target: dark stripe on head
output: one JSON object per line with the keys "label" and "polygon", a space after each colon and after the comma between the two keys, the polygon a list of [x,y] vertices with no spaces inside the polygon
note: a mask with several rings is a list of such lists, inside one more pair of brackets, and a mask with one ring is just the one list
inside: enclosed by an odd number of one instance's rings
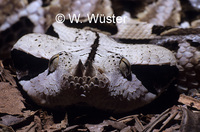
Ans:
{"label": "dark stripe on head", "polygon": [[59,38],[58,32],[57,34],[54,30],[54,27],[51,25],[47,30],[45,34],[58,38]]}
{"label": "dark stripe on head", "polygon": [[85,63],[85,67],[86,65],[87,67],[89,62],[93,62],[96,54],[97,49],[99,45],[99,39],[100,37],[98,33],[96,32],[95,31],[96,37],[96,38],[94,42],[91,46],[92,50],[91,48],[91,52],[90,52],[88,57]]}

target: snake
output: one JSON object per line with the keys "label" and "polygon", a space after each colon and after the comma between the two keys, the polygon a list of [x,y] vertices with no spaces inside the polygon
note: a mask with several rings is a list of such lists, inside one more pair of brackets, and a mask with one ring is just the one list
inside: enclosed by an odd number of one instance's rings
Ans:
{"label": "snake", "polygon": [[[17,35],[12,33],[8,27],[16,29],[16,22],[22,25],[23,29],[18,30],[17,36],[22,38],[18,40],[12,49],[12,57],[17,71],[17,75],[19,82],[30,97],[39,105],[52,108],[59,106],[63,107],[81,103],[85,103],[98,109],[109,110],[116,112],[125,112],[133,110],[143,106],[151,102],[167,89],[175,77],[178,90],[186,92],[190,89],[194,88],[198,89],[200,84],[199,75],[199,61],[200,57],[199,46],[199,33],[198,29],[185,29],[160,26],[143,22],[131,22],[126,25],[117,25],[119,29],[118,33],[112,36],[107,36],[99,32],[67,27],[62,24],[53,23],[54,34],[45,35],[43,26],[51,24],[55,17],[55,14],[61,12],[65,14],[71,13],[72,14],[77,13],[85,15],[93,12],[108,14],[113,12],[109,9],[111,5],[108,0],[102,1],[98,7],[99,1],[94,2],[88,1],[80,5],[79,0],[66,2],[61,0],[58,6],[55,0],[51,2],[50,6],[46,7],[44,1],[36,0],[29,3],[25,1],[16,6],[15,12],[10,11],[11,15],[6,19],[3,24],[1,18],[0,36],[4,35],[2,43],[7,42],[8,38],[15,38]],[[82,6],[93,6],[86,12]],[[160,4],[171,8],[171,6],[167,6],[158,0],[158,5]],[[23,35],[32,31],[28,30],[32,30],[37,33]],[[12,5],[17,4],[7,0],[6,2]],[[103,4],[105,10],[99,10]],[[177,16],[176,11],[172,10],[174,15]],[[62,3],[67,6],[61,8]],[[32,10],[33,6],[38,7]],[[80,11],[75,9],[80,7]],[[166,15],[161,13],[164,18]],[[22,30],[24,34],[19,33]]]}
{"label": "snake", "polygon": [[[70,106],[71,105],[84,103],[96,108],[116,112],[125,112],[133,110],[148,104],[165,91],[168,85],[173,80],[174,76],[168,72],[175,73],[176,65],[176,59],[173,53],[169,50],[163,47],[155,45],[138,44],[138,45],[120,43],[101,33],[88,30],[73,28],[65,26],[64,24],[55,22],[53,25],[55,33],[58,37],[42,34],[27,34],[17,41],[12,50],[12,55],[17,71],[19,82],[30,97],[39,105],[50,108]],[[148,83],[144,84],[140,79],[146,80]]]}

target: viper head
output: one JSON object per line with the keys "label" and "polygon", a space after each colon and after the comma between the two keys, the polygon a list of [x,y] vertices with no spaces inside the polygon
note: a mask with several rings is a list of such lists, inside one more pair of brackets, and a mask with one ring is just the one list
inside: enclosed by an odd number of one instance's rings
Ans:
{"label": "viper head", "polygon": [[[57,74],[56,77],[61,77],[62,82],[61,83],[61,87],[64,89],[76,89],[82,91],[82,95],[88,91],[93,89],[93,88],[97,89],[97,88],[101,89],[105,88],[112,87],[110,81],[116,80],[119,76],[122,81],[123,79],[128,82],[131,83],[132,78],[131,71],[131,66],[128,60],[125,58],[119,55],[112,55],[101,62],[103,66],[103,67],[92,61],[85,61],[88,63],[83,64],[82,60],[80,59],[78,60],[73,54],[62,51],[64,52],[59,52],[59,53],[52,56],[49,61],[48,70],[48,76],[54,76],[50,74]],[[110,90],[105,90],[108,91]]]}

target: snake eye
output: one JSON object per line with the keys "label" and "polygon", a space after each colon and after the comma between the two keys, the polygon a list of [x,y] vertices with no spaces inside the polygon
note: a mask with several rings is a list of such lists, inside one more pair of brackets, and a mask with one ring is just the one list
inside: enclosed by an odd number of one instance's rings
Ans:
{"label": "snake eye", "polygon": [[59,58],[59,54],[55,54],[57,55],[52,56],[50,60],[49,61],[48,68],[49,66],[49,73],[51,73],[55,71],[58,65]]}
{"label": "snake eye", "polygon": [[123,57],[120,61],[119,66],[121,72],[123,76],[129,80],[130,82],[132,78],[131,75],[131,66],[129,62],[126,58]]}

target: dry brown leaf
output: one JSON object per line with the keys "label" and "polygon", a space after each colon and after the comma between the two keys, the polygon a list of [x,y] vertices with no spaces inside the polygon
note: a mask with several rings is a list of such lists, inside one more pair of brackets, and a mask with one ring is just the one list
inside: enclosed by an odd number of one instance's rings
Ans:
{"label": "dry brown leaf", "polygon": [[158,127],[158,125],[162,123],[162,124],[158,130],[158,131],[162,131],[168,124],[169,126],[169,122],[173,120],[174,120],[175,116],[179,113],[179,107],[175,106],[173,106],[173,107],[166,110],[162,113],[156,117],[151,119],[151,122],[147,125],[146,125],[144,130],[143,128],[143,131],[148,132],[155,130],[156,127]]}
{"label": "dry brown leaf", "polygon": [[126,124],[131,123],[129,122],[133,122],[133,119],[135,123],[134,128],[138,130],[138,131],[142,131],[144,128],[143,124],[141,122],[138,118],[138,115],[130,115],[125,117],[124,117],[117,120],[117,121],[122,122]]}
{"label": "dry brown leaf", "polygon": [[[2,124],[6,126],[10,126],[14,128],[12,129],[19,130],[23,130],[21,129],[27,130],[30,125],[26,126],[28,122],[29,124],[33,118],[33,117],[37,112],[38,111],[33,111],[27,110],[23,112],[23,115],[4,115],[0,117],[0,124]],[[42,127],[40,127],[36,124],[37,129],[40,128]],[[31,129],[33,127],[32,125]],[[27,129],[24,129],[25,128]]]}
{"label": "dry brown leaf", "polygon": [[98,132],[96,131],[101,132],[106,131],[105,128],[106,127],[110,126],[116,129],[121,130],[125,128],[126,127],[127,127],[124,123],[116,121],[106,120],[105,119],[102,123],[98,124],[85,124],[85,127],[89,129],[89,130],[93,132]]}
{"label": "dry brown leaf", "polygon": [[24,99],[21,94],[18,90],[18,89],[12,86],[7,82],[0,82],[0,113],[4,113],[11,114],[13,115],[18,114],[22,115],[23,114],[22,111],[25,107],[23,103]]}
{"label": "dry brown leaf", "polygon": [[128,126],[124,128],[119,132],[132,132],[132,127],[130,126]]}
{"label": "dry brown leaf", "polygon": [[179,96],[178,102],[179,102],[186,105],[197,109],[200,110],[200,101],[192,97],[182,94]]}
{"label": "dry brown leaf", "polygon": [[9,70],[4,69],[4,67],[1,60],[0,61],[0,82],[9,82],[11,85],[15,87],[16,86],[16,82],[11,74]]}
{"label": "dry brown leaf", "polygon": [[66,116],[65,114],[65,118],[60,122],[62,123],[53,123],[53,125],[49,125],[46,130],[47,131],[59,131],[66,128],[68,124],[67,114]]}
{"label": "dry brown leaf", "polygon": [[14,132],[14,131],[11,127],[4,125],[0,124],[0,132]]}
{"label": "dry brown leaf", "polygon": [[7,126],[11,126],[19,123],[23,121],[24,119],[25,118],[21,116],[20,118],[20,116],[6,115],[4,117],[3,115],[0,119],[1,119],[0,123],[6,125]]}
{"label": "dry brown leaf", "polygon": [[64,132],[68,132],[75,131],[78,129],[79,125],[74,125],[69,127],[68,126],[65,130],[64,128]]}
{"label": "dry brown leaf", "polygon": [[15,131],[18,132],[26,132],[24,131],[29,132],[42,131],[42,126],[41,119],[37,116],[35,114],[34,119],[34,121],[33,121],[28,125],[21,128]]}
{"label": "dry brown leaf", "polygon": [[27,126],[21,128],[21,129],[15,131],[18,132],[35,132],[36,130],[36,126],[34,122],[30,122],[32,123]]}
{"label": "dry brown leaf", "polygon": [[[61,123],[55,123],[54,119],[55,118],[53,117],[57,115],[50,114],[46,111],[43,111],[41,110],[39,111],[40,115],[37,119],[37,121],[35,116],[35,124],[37,124],[37,126],[42,126],[43,131],[44,130],[45,131],[60,131],[67,128],[68,124],[68,116],[66,113],[64,119],[60,121],[59,119],[59,122]],[[37,127],[37,128],[41,128],[41,127]]]}

